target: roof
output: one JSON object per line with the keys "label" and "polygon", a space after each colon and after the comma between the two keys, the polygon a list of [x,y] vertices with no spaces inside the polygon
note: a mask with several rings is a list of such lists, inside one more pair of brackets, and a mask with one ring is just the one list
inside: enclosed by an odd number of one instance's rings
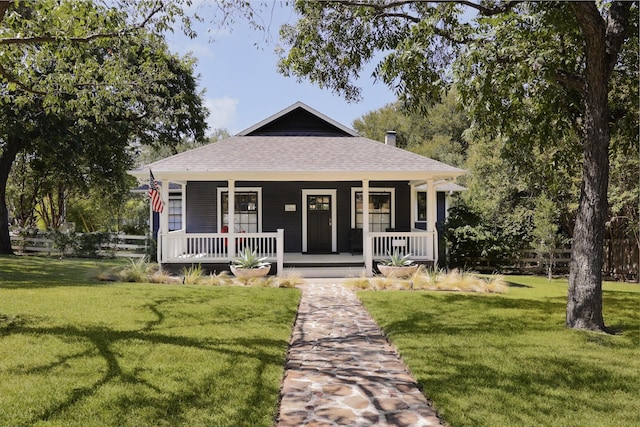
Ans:
{"label": "roof", "polygon": [[[326,181],[341,180],[410,180],[449,179],[462,175],[465,171],[420,155],[359,136],[353,131],[331,120],[301,103],[297,103],[233,137],[184,152],[149,164],[135,170],[130,173],[141,179],[147,179],[150,168],[157,179],[182,180],[322,180]],[[284,136],[285,128],[272,125],[280,120],[291,122],[291,114],[303,114],[312,113],[322,124],[314,123],[315,129],[321,128],[338,130],[330,135],[322,132],[315,134],[299,128]],[[271,133],[276,128],[280,130],[275,134]]]}

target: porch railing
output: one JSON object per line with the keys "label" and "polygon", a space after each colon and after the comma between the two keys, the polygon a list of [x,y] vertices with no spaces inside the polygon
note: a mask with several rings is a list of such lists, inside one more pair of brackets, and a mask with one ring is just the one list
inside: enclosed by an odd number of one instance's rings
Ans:
{"label": "porch railing", "polygon": [[436,247],[436,233],[416,229],[411,232],[369,232],[365,237],[365,249],[364,253],[365,263],[365,268],[368,274],[372,274],[373,270],[373,261],[388,258],[389,254],[397,253],[402,256],[410,254],[412,259],[418,261],[436,261],[437,248]]}
{"label": "porch railing", "polygon": [[[160,236],[160,262],[167,263],[226,263],[238,257],[246,248],[257,253],[258,257],[265,257],[271,262],[275,262],[277,266],[277,273],[281,274],[283,270],[284,256],[284,230],[280,229],[276,232],[260,233],[187,233],[183,231],[176,231]],[[230,244],[233,240],[234,245]]]}

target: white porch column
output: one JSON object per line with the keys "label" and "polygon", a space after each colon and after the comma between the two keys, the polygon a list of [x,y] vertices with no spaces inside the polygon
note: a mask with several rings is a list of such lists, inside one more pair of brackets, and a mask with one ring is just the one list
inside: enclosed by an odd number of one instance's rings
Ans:
{"label": "white porch column", "polygon": [[277,229],[276,251],[277,273],[278,277],[282,275],[284,270],[283,263],[284,265],[284,229]]}
{"label": "white porch column", "polygon": [[362,211],[363,216],[362,221],[363,249],[363,255],[365,263],[365,272],[367,276],[373,276],[373,267],[372,252],[370,247],[369,231],[370,233],[369,214],[369,180],[362,180],[362,199],[363,207]]}
{"label": "white porch column", "polygon": [[417,206],[417,202],[416,185],[410,182],[410,227],[409,231],[411,231],[415,228],[416,220]]}
{"label": "white porch column", "polygon": [[437,218],[437,195],[434,183],[432,179],[427,181],[427,232],[432,232],[433,246],[433,252],[434,266],[437,262],[438,254],[438,244],[436,224]]}
{"label": "white porch column", "polygon": [[167,240],[167,236],[169,231],[169,221],[168,217],[169,213],[169,208],[168,204],[169,198],[169,181],[165,179],[160,186],[160,194],[164,207],[161,213],[159,213],[159,221],[160,221],[158,242],[159,252],[161,251],[158,262],[161,266],[161,262],[168,259],[169,251]]}
{"label": "white porch column", "polygon": [[235,180],[228,180],[228,230],[229,234],[228,243],[228,255],[234,259],[236,256],[235,221]]}

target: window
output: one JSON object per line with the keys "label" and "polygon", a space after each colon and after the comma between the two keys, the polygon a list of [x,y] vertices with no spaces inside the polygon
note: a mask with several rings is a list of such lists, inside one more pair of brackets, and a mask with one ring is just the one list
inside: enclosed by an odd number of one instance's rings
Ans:
{"label": "window", "polygon": [[[236,232],[259,232],[259,195],[258,191],[235,191],[235,215],[234,219]],[[228,190],[221,192],[221,210],[222,226],[228,225]]]}
{"label": "window", "polygon": [[[383,232],[390,228],[394,228],[393,211],[394,199],[392,190],[387,191],[369,191],[369,230],[372,232]],[[363,195],[362,191],[356,191],[354,196],[355,214],[355,228],[363,229]]]}
{"label": "window", "polygon": [[329,211],[331,207],[331,196],[327,195],[322,196],[308,196],[308,209],[311,211]]}
{"label": "window", "polygon": [[169,195],[168,208],[168,225],[169,231],[174,231],[182,229],[182,194],[178,193],[174,193]]}
{"label": "window", "polygon": [[427,192],[423,191],[417,191],[417,221],[423,222],[427,222]]}

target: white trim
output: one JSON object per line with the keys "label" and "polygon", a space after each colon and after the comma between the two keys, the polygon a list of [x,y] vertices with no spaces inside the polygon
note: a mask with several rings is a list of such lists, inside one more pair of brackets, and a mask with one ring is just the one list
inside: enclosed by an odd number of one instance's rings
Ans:
{"label": "white trim", "polygon": [[337,189],[302,189],[302,252],[307,253],[307,244],[308,240],[307,233],[307,196],[312,195],[330,195],[331,199],[331,216],[332,248],[332,252],[337,252],[337,195]]}
{"label": "white trim", "polygon": [[[395,188],[391,187],[369,187],[368,192],[369,196],[378,193],[391,193],[391,223],[390,227],[395,229],[395,220],[396,222],[395,213],[396,209],[395,196]],[[356,211],[355,194],[358,192],[364,192],[362,187],[351,187],[351,228],[356,228]]]}
{"label": "white trim", "polygon": [[[177,231],[185,229],[185,202],[184,191],[180,190],[181,191],[172,190],[169,194],[167,205],[167,209],[171,210],[170,209],[172,199],[173,200],[180,200],[181,204],[180,221],[180,225],[178,229],[168,231]],[[167,214],[170,215],[170,212]]]}
{"label": "white trim", "polygon": [[[419,209],[418,196],[417,198],[418,193],[425,193],[426,203],[425,211],[424,213],[426,219],[429,206],[429,193],[426,189],[426,184],[425,186],[415,187],[412,193],[412,205],[413,207],[412,212],[413,216],[412,223],[411,227],[414,228],[416,223],[425,224],[425,231],[426,229],[426,225],[428,221],[419,219],[420,215]],[[437,205],[437,197],[436,199],[436,207]]]}
{"label": "white trim", "polygon": [[[258,220],[258,233],[262,233],[262,187],[235,187],[234,194],[246,192],[257,192],[258,205],[257,210]],[[228,187],[217,187],[217,198],[216,202],[217,216],[217,230],[221,230],[222,224],[222,214],[221,193],[229,191]]]}

